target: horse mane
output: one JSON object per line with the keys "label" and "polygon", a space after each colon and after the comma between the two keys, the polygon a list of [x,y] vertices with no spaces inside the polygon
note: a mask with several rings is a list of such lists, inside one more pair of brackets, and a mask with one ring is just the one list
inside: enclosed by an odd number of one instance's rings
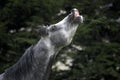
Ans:
{"label": "horse mane", "polygon": [[21,80],[25,77],[23,76],[26,76],[28,72],[29,73],[33,70],[32,65],[33,65],[33,61],[35,61],[33,53],[33,46],[30,47],[26,50],[24,54],[16,64],[15,64],[11,67],[5,70],[5,76],[4,74],[5,80]]}

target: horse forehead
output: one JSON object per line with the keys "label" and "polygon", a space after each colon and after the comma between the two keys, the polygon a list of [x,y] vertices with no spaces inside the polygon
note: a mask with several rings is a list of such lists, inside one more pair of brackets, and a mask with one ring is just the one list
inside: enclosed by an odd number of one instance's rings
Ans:
{"label": "horse forehead", "polygon": [[67,17],[65,18],[59,22],[54,25],[57,25],[66,26],[69,22],[67,18],[69,17]]}

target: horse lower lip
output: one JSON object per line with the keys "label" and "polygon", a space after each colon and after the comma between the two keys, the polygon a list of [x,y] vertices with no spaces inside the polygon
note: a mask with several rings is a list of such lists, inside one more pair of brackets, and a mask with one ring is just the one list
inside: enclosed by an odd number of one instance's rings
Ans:
{"label": "horse lower lip", "polygon": [[79,16],[75,18],[74,21],[76,23],[81,23],[81,17]]}

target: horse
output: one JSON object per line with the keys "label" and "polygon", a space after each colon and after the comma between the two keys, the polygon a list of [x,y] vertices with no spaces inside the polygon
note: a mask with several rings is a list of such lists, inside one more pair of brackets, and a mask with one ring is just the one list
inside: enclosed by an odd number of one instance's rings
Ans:
{"label": "horse", "polygon": [[39,32],[43,35],[39,41],[36,44],[29,47],[18,61],[17,63],[16,63],[12,66],[4,71],[5,72],[0,75],[0,80],[48,80],[49,78],[50,71],[52,66],[52,64],[56,56],[61,49],[66,46],[70,44],[73,38],[80,23],[83,23],[83,16],[79,14],[79,13],[78,9],[74,8],[75,9],[72,9],[70,14],[67,15],[64,19],[57,23],[53,24],[49,26],[40,26],[39,28]]}

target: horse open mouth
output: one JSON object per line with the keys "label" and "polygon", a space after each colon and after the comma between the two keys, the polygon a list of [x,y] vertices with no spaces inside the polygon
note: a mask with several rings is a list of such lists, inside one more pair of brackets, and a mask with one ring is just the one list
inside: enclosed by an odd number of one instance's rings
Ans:
{"label": "horse open mouth", "polygon": [[71,12],[73,18],[72,19],[74,23],[83,23],[83,16],[81,16],[78,10],[79,9],[74,8]]}
{"label": "horse open mouth", "polygon": [[73,15],[74,13],[74,18],[76,18],[80,16],[79,11],[76,9],[74,9]]}

